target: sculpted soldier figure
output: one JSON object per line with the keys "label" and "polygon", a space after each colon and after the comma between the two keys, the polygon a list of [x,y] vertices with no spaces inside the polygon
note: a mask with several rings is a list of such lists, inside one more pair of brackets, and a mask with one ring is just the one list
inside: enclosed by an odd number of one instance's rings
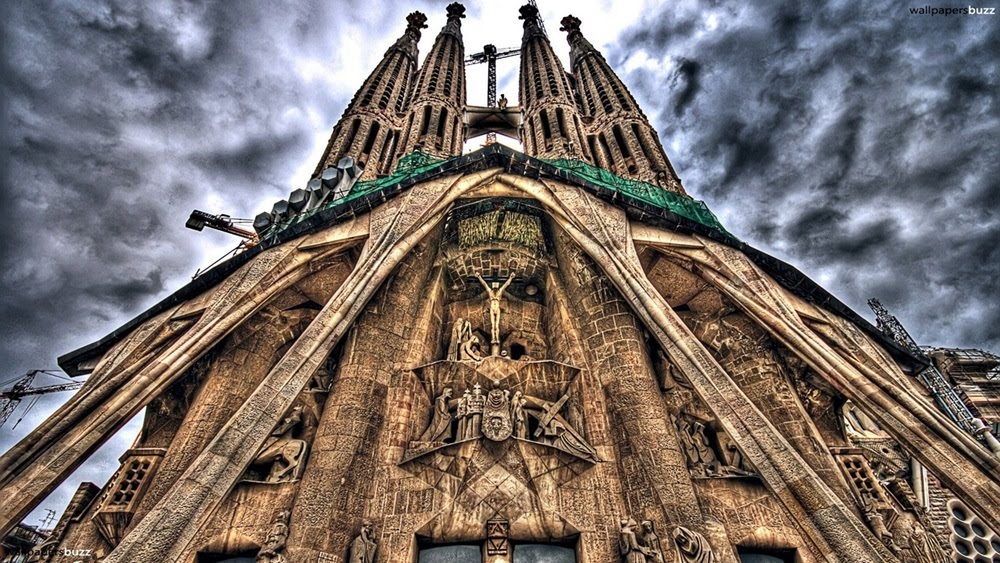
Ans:
{"label": "sculpted soldier figure", "polygon": [[635,531],[636,524],[633,519],[629,518],[621,520],[620,541],[620,553],[622,554],[624,563],[647,563],[647,557],[651,555],[651,552],[640,544]]}
{"label": "sculpted soldier figure", "polygon": [[255,558],[258,563],[285,563],[286,559],[283,554],[286,546],[286,542],[289,532],[288,524],[289,511],[281,511],[276,516],[275,521],[268,533],[261,549]]}
{"label": "sculpted soldier figure", "polygon": [[421,436],[420,441],[443,441],[452,437],[451,430],[451,423],[452,419],[451,415],[449,402],[452,396],[453,391],[450,387],[446,387],[435,401],[435,406],[430,423],[425,431]]}

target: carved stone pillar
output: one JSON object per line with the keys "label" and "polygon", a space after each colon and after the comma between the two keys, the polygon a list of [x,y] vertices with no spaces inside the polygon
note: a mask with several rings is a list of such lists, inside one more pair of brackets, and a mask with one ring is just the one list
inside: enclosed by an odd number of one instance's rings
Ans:
{"label": "carved stone pillar", "polygon": [[292,526],[288,547],[289,558],[294,561],[341,560],[346,557],[349,544],[360,532],[364,519],[372,520],[379,536],[387,532],[382,520],[388,515],[369,508],[374,492],[373,481],[379,457],[378,448],[386,421],[387,411],[397,407],[386,402],[395,366],[406,357],[416,316],[424,300],[424,289],[432,264],[432,255],[423,244],[413,250],[394,275],[371,300],[347,337],[340,360],[340,366],[326,403],[313,443],[309,462],[303,476],[291,518]]}
{"label": "carved stone pillar", "polygon": [[698,339],[710,349],[717,360],[743,391],[770,420],[831,489],[849,506],[853,506],[853,500],[846,487],[842,474],[801,404],[767,333],[743,314],[735,313],[720,318],[703,314],[681,313],[682,318]]}
{"label": "carved stone pillar", "polygon": [[194,459],[229,420],[229,415],[242,404],[280,357],[285,347],[301,333],[315,315],[315,311],[308,309],[282,311],[274,307],[267,307],[240,328],[225,342],[217,360],[212,362],[175,438],[160,462],[145,494],[138,498],[134,516],[129,526],[130,530],[150,511]]}
{"label": "carved stone pillar", "polygon": [[603,385],[609,414],[626,511],[638,519],[653,519],[658,529],[671,529],[678,525],[701,529],[703,521],[694,489],[675,429],[671,425],[646,351],[645,340],[639,325],[629,306],[577,248],[560,244],[558,248],[560,265],[575,314],[583,333],[588,366]]}

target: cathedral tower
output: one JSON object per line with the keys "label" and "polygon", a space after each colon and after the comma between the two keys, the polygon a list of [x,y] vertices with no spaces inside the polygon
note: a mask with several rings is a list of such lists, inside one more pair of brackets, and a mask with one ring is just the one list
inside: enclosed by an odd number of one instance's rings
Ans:
{"label": "cathedral tower", "polygon": [[523,21],[523,34],[521,48],[519,86],[519,96],[522,115],[522,126],[521,139],[526,154],[542,158],[573,158],[590,161],[584,141],[582,126],[574,99],[569,79],[539,23],[538,9],[533,5],[528,4],[520,7],[520,17]]}
{"label": "cathedral tower", "polygon": [[[11,529],[140,411],[143,429],[107,483],[82,485],[49,538],[30,557],[52,563],[443,563],[980,563],[1000,560],[1000,446],[982,421],[958,420],[936,402],[950,383],[928,377],[929,362],[916,345],[903,347],[791,266],[744,243],[725,230],[706,205],[685,194],[633,97],[567,16],[576,82],[588,124],[578,115],[572,78],[560,67],[532,5],[522,7],[521,96],[525,154],[495,143],[462,155],[464,94],[461,6],[454,3],[409,96],[423,15],[411,13],[406,31],[368,78],[336,127],[320,169],[349,156],[366,168],[361,181],[333,169],[339,189],[298,190],[241,250],[102,339],[58,358],[69,375],[90,374],[78,393],[0,459],[0,529]],[[996,358],[937,358],[946,372],[974,363],[992,374]],[[509,113],[505,133],[517,126],[517,108],[494,108]]]}
{"label": "cathedral tower", "polygon": [[583,35],[580,29],[581,20],[573,16],[566,16],[561,22],[561,30],[567,31],[570,48],[571,70],[576,79],[576,86],[586,123],[587,146],[596,165],[626,177],[656,184],[671,191],[683,194],[684,190],[663,149],[658,136],[632,95],[600,53]]}
{"label": "cathedral tower", "polygon": [[362,179],[371,179],[390,172],[395,162],[394,154],[400,135],[401,117],[407,110],[412,88],[412,81],[418,62],[418,43],[427,18],[424,14],[416,11],[407,16],[407,26],[402,36],[392,45],[352,99],[340,120],[334,128],[331,137],[315,172],[317,176],[327,167],[336,165],[343,156],[349,155],[355,158],[357,164],[364,169]]}
{"label": "cathedral tower", "polygon": [[455,156],[461,154],[464,140],[464,132],[462,116],[466,101],[464,49],[461,31],[461,18],[465,17],[465,7],[458,3],[452,3],[447,8],[447,23],[439,34],[417,75],[416,85],[403,128],[403,140],[400,144],[400,156],[416,150],[438,157]]}

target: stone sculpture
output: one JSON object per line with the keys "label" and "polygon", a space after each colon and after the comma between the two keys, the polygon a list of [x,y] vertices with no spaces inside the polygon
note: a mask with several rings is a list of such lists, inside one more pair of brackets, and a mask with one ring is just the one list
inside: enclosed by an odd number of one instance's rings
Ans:
{"label": "stone sculpture", "polygon": [[699,533],[686,528],[678,526],[673,533],[673,537],[680,563],[716,563],[717,560],[708,541]]}
{"label": "stone sculpture", "polygon": [[915,563],[944,563],[948,560],[939,546],[919,523],[914,522],[911,528],[910,535],[908,539],[908,545],[910,552],[910,556]]}
{"label": "stone sculpture", "polygon": [[504,441],[512,435],[513,427],[511,418],[511,408],[508,390],[492,389],[487,394],[483,410],[483,417],[482,432],[485,437],[494,441]]}
{"label": "stone sculpture", "polygon": [[523,397],[522,391],[516,391],[511,402],[513,431],[514,436],[521,439],[526,439],[528,430],[526,414],[524,408],[527,402]]}
{"label": "stone sculpture", "polygon": [[736,477],[753,475],[744,466],[743,455],[727,436],[720,439],[720,446],[725,448],[724,456],[729,462],[723,462],[715,448],[708,434],[709,430],[705,423],[690,416],[682,415],[676,418],[676,423],[684,451],[688,459],[690,468],[693,474],[698,477]]}
{"label": "stone sculpture", "polygon": [[513,281],[514,277],[512,274],[501,286],[498,282],[487,283],[481,275],[477,274],[477,278],[486,290],[489,302],[489,314],[491,326],[491,355],[499,355],[500,338],[500,325],[501,301],[503,293]]}
{"label": "stone sculpture", "polygon": [[664,559],[660,541],[654,530],[652,521],[648,520],[641,521],[642,535],[642,545],[647,549],[647,560],[654,563],[664,563]]}
{"label": "stone sculpture", "polygon": [[284,554],[286,543],[289,533],[288,522],[290,513],[286,510],[278,513],[273,524],[267,535],[261,548],[256,557],[257,563],[286,563],[287,560]]}
{"label": "stone sculpture", "polygon": [[458,318],[453,325],[452,330],[447,359],[452,360],[464,361],[468,360],[479,361],[482,359],[479,337],[473,334],[471,323],[468,319]]}
{"label": "stone sculpture", "polygon": [[641,544],[635,531],[636,525],[635,521],[630,518],[623,518],[621,521],[620,540],[619,547],[624,563],[646,563],[651,554],[649,550]]}
{"label": "stone sculpture", "polygon": [[351,545],[349,563],[373,563],[375,559],[375,552],[377,548],[377,544],[373,537],[373,528],[372,524],[366,521],[362,525],[360,533],[353,541]]}
{"label": "stone sculpture", "polygon": [[435,401],[434,409],[430,423],[419,439],[424,442],[443,441],[452,437],[452,430],[451,426],[452,418],[450,411],[450,401],[453,392],[450,387],[446,387]]}
{"label": "stone sculpture", "polygon": [[872,494],[867,491],[861,491],[862,503],[862,511],[872,530],[876,537],[892,551],[898,554],[901,550],[895,543],[894,536],[889,529],[884,511],[892,509],[876,498]]}
{"label": "stone sculpture", "polygon": [[307,442],[293,437],[295,430],[303,422],[301,405],[294,408],[273,431],[253,461],[252,465],[259,465],[270,464],[271,467],[266,478],[267,483],[278,483],[298,479],[302,469],[302,465],[308,446]]}

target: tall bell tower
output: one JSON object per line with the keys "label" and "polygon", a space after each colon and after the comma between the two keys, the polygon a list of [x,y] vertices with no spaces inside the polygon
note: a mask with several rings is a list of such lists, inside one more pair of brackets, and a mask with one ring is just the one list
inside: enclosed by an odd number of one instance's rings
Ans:
{"label": "tall bell tower", "polygon": [[[142,412],[142,431],[106,484],[83,483],[52,533],[29,559],[57,563],[581,563],[978,563],[1000,561],[1000,444],[970,409],[960,426],[935,401],[950,385],[942,374],[928,379],[929,360],[915,343],[903,347],[792,266],[752,247],[727,231],[705,204],[687,195],[637,101],[569,15],[561,23],[569,38],[572,75],[563,69],[531,3],[521,8],[520,107],[467,108],[461,23],[466,9],[455,2],[447,7],[447,21],[418,70],[417,45],[426,18],[417,11],[347,107],[310,182],[260,216],[239,254],[217,265],[117,330],[58,359],[68,375],[90,375],[77,394],[0,459],[0,530],[12,528],[132,418]],[[520,128],[523,152],[495,143],[464,153],[465,137],[491,128],[511,136]],[[975,362],[992,371],[995,359],[935,355],[946,372]]]}

